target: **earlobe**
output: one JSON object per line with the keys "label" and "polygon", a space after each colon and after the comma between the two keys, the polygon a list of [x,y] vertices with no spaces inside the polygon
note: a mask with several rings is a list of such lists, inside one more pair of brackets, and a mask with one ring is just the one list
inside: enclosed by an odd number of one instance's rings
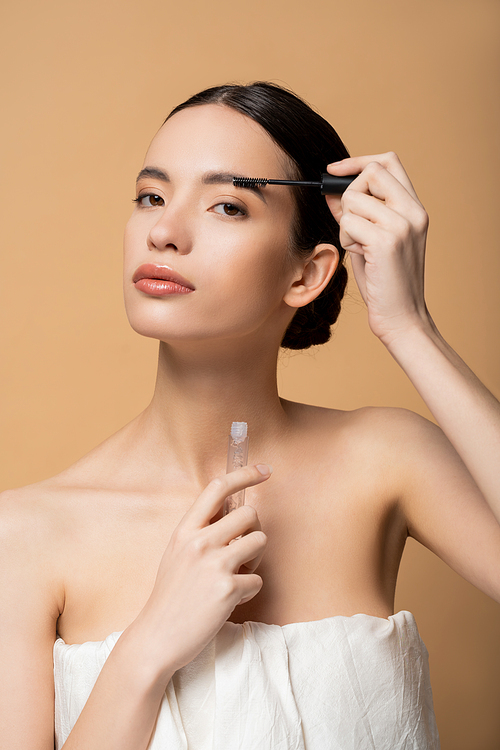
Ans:
{"label": "earlobe", "polygon": [[322,292],[336,271],[339,261],[339,253],[336,247],[330,244],[323,243],[316,246],[310,257],[303,261],[295,277],[283,298],[285,303],[294,308],[302,307],[310,303]]}

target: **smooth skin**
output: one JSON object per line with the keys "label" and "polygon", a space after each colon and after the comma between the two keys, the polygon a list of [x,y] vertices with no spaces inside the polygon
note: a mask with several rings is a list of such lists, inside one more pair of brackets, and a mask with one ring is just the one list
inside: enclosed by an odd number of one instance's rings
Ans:
{"label": "smooth skin", "polygon": [[[442,429],[406,410],[363,408],[349,413],[282,401],[276,387],[276,358],[281,337],[296,308],[315,298],[335,270],[339,255],[333,245],[319,245],[307,261],[291,262],[287,251],[294,206],[288,188],[266,188],[263,201],[255,192],[205,180],[210,173],[286,176],[286,160],[265,132],[253,121],[221,105],[205,105],[177,113],[154,137],[143,164],[164,172],[169,179],[147,176],[138,181],[138,201],[125,232],[124,288],[127,311],[135,331],[161,340],[157,382],[151,405],[132,422],[62,474],[33,486],[6,492],[1,497],[0,603],[0,745],[13,750],[53,750],[53,704],[52,650],[57,631],[68,644],[103,639],[114,631],[124,631],[102,670],[88,702],[64,746],[65,750],[146,750],[165,688],[174,671],[193,660],[226,622],[257,621],[282,625],[362,612],[384,618],[392,614],[397,571],[407,535],[419,540],[477,587],[500,602],[500,405],[442,339],[426,309],[423,293],[423,271],[427,216],[395,154],[351,158],[327,167],[332,174],[360,174],[343,196],[326,198],[341,227],[341,244],[349,250],[372,330],[411,379]],[[161,299],[142,294],[131,281],[136,267],[147,262],[169,265],[194,285],[193,293]],[[228,426],[234,419],[248,421],[251,438],[250,466],[226,476],[224,470]],[[246,505],[222,518],[223,498],[246,486]]]}

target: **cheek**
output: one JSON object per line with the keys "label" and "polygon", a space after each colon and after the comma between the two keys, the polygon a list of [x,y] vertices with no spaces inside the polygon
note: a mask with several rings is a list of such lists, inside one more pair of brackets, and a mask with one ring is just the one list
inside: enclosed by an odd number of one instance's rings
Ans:
{"label": "cheek", "polygon": [[[234,314],[247,318],[261,318],[267,315],[280,305],[289,283],[288,254],[287,248],[281,240],[271,241],[267,237],[267,242],[256,242],[236,248],[232,247],[229,252],[220,254],[218,262],[209,267],[205,279],[208,288],[218,288],[220,296],[219,301],[231,306]],[[217,309],[216,300],[213,309]]]}

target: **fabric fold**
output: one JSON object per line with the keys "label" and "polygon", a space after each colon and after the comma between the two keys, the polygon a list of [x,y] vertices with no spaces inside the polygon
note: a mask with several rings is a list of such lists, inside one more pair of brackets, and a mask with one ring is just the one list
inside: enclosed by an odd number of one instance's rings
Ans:
{"label": "fabric fold", "polygon": [[241,748],[251,750],[305,750],[302,735],[301,720],[296,707],[289,678],[288,663],[288,650],[281,626],[279,626],[248,622],[241,625],[226,622],[216,638],[215,694],[216,698],[214,732],[214,748]]}
{"label": "fabric fold", "polygon": [[[175,673],[167,686],[149,750],[361,750],[440,750],[432,700],[427,653],[411,613],[403,611],[386,619],[360,614],[351,617],[337,616],[315,621],[278,626],[255,622],[237,624],[226,622],[217,635],[193,661]],[[77,719],[108,656],[121,634],[113,633],[105,641],[68,645],[59,637],[54,646],[56,750],[61,748]]]}

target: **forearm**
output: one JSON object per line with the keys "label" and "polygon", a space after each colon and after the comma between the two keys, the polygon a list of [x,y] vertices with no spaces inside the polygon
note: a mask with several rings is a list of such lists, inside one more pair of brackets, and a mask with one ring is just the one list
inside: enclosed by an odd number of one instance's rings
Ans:
{"label": "forearm", "polygon": [[150,659],[149,665],[144,653],[143,642],[138,632],[130,628],[119,639],[103,667],[87,702],[79,718],[64,745],[64,750],[146,750],[150,741],[166,686],[173,672],[163,671],[160,675]]}
{"label": "forearm", "polygon": [[407,374],[438,423],[466,465],[500,523],[500,404],[455,352],[444,340],[431,321],[427,326],[416,326],[404,335],[394,339],[388,347],[389,351]]}

